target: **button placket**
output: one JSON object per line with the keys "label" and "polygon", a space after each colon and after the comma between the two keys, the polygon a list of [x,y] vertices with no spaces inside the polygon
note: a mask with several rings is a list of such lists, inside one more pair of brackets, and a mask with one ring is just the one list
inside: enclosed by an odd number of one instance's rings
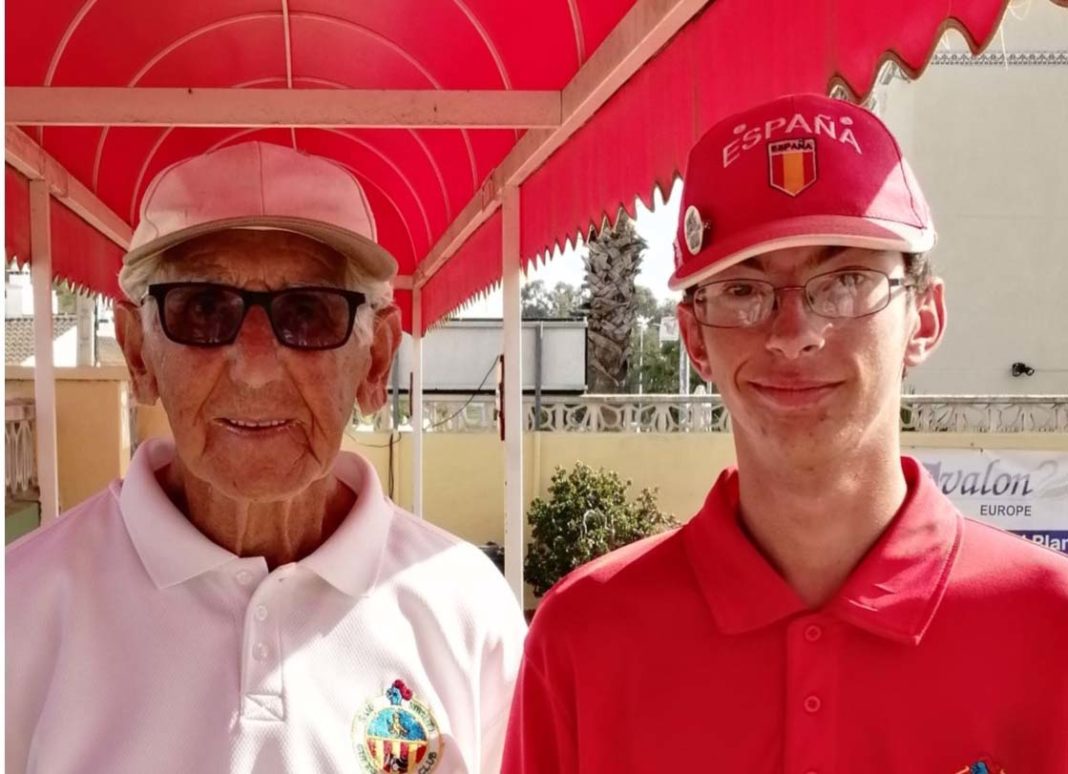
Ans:
{"label": "button placket", "polygon": [[281,582],[292,575],[288,568],[278,568],[256,590],[249,601],[245,617],[243,672],[242,716],[247,719],[280,721],[285,719],[285,713],[280,624],[280,617],[277,613],[281,597],[287,587]]}
{"label": "button placket", "polygon": [[787,667],[786,672],[786,743],[784,747],[784,771],[806,774],[833,774],[835,742],[834,714],[830,710],[837,684],[837,636],[827,620],[812,615],[792,621],[786,630]]}

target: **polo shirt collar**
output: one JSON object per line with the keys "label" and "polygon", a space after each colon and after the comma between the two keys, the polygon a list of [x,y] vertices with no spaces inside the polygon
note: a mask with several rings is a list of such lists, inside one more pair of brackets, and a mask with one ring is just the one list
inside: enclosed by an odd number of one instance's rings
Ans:
{"label": "polo shirt collar", "polygon": [[356,502],[348,515],[326,542],[298,564],[316,573],[334,587],[352,597],[358,597],[369,592],[375,585],[385,554],[392,513],[392,504],[384,495],[375,469],[368,461],[357,454],[341,452],[335,462],[333,473],[356,494]]}
{"label": "polo shirt collar", "polygon": [[[140,444],[119,493],[120,510],[130,538],[147,572],[160,590],[179,584],[238,559],[236,555],[208,539],[172,503],[156,479],[156,472],[173,460],[176,452],[172,441],[153,439]],[[356,504],[325,544],[296,564],[313,572],[347,595],[357,597],[369,591],[377,578],[384,555],[393,507],[384,496],[375,469],[359,455],[342,452],[335,461],[334,474],[356,494]]]}
{"label": "polo shirt collar", "polygon": [[238,556],[207,539],[173,504],[156,479],[156,473],[174,459],[175,449],[173,442],[161,439],[151,439],[139,444],[122,485],[119,497],[120,508],[127,531],[143,565],[158,589],[169,588],[234,561]]}
{"label": "polo shirt collar", "polygon": [[[909,493],[894,519],[833,598],[820,611],[876,635],[900,642],[918,644],[930,623],[945,592],[951,568],[959,550],[963,528],[963,519],[917,461],[906,456],[901,462]],[[742,634],[810,610],[746,535],[739,521],[737,471],[731,468],[719,476],[702,509],[683,530],[686,552],[717,624],[726,634]]]}

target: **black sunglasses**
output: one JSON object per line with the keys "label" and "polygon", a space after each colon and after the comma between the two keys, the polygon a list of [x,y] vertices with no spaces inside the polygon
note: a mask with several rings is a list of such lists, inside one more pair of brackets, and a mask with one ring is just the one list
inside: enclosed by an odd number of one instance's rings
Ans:
{"label": "black sunglasses", "polygon": [[170,340],[180,344],[201,347],[214,347],[233,344],[251,307],[260,306],[265,310],[277,340],[286,347],[303,350],[326,350],[341,347],[351,335],[357,310],[367,299],[363,293],[330,287],[296,287],[273,291],[253,291],[226,285],[201,282],[176,282],[150,285],[142,303],[150,297],[156,301],[163,331]]}

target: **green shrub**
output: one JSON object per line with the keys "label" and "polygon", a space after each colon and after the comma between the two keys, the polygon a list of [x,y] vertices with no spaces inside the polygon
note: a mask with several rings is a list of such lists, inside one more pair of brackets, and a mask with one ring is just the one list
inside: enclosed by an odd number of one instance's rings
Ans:
{"label": "green shrub", "polygon": [[672,515],[662,513],[657,506],[655,490],[642,489],[636,500],[630,501],[626,495],[631,482],[622,480],[617,473],[602,469],[596,472],[580,462],[571,471],[557,467],[552,478],[548,499],[537,498],[531,504],[528,517],[533,531],[524,566],[525,577],[539,597],[567,573],[590,560],[642,538],[661,532],[678,524]]}

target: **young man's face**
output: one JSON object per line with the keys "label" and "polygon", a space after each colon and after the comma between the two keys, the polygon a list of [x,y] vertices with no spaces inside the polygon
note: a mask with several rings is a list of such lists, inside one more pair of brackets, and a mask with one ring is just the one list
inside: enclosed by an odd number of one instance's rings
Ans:
{"label": "young man's face", "polygon": [[[903,369],[921,364],[940,341],[946,320],[942,283],[935,279],[925,292],[891,286],[888,305],[880,311],[862,317],[830,319],[808,309],[802,290],[780,291],[768,318],[750,327],[709,327],[700,323],[691,300],[679,305],[680,328],[692,359],[702,376],[716,384],[730,412],[738,445],[805,467],[855,451],[868,440],[894,438],[898,432],[900,391]],[[878,270],[893,279],[905,279],[904,255],[897,252],[828,247],[799,247],[770,252],[718,273],[709,282],[732,280],[763,280],[777,287],[802,285],[819,274],[849,269]]]}

